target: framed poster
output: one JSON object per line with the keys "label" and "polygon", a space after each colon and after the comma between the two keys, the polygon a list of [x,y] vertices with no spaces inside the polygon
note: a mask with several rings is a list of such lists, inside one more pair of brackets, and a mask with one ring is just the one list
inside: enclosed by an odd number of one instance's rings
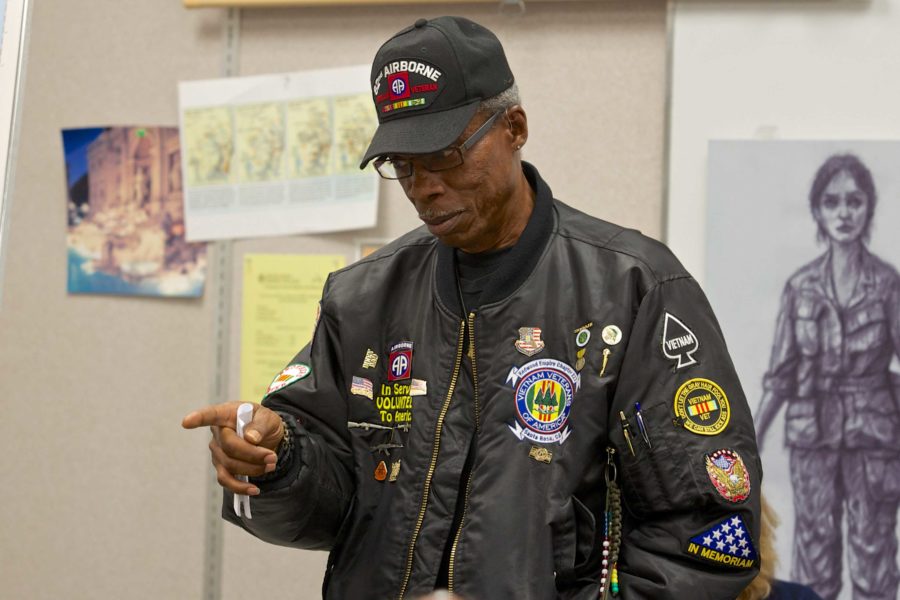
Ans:
{"label": "framed poster", "polygon": [[203,293],[207,260],[205,242],[189,243],[185,238],[181,152],[178,130],[174,127],[115,126],[105,127],[66,129],[62,133],[67,176],[67,288],[70,293],[137,295],[163,297],[198,297]]}
{"label": "framed poster", "polygon": [[824,600],[895,597],[900,587],[897,558],[900,499],[900,267],[900,241],[895,230],[900,217],[899,141],[837,140],[807,141],[727,141],[711,141],[709,148],[706,291],[719,320],[754,416],[765,476],[762,490],[782,522],[775,538],[779,563],[777,577],[811,586]]}

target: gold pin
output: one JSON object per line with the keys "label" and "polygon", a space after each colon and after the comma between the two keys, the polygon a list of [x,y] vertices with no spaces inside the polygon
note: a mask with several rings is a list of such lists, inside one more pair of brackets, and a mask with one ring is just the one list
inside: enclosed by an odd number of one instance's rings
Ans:
{"label": "gold pin", "polygon": [[384,481],[388,474],[386,465],[385,461],[381,460],[377,466],[374,473],[374,478],[378,481]]}
{"label": "gold pin", "polygon": [[578,328],[577,328],[572,332],[577,335],[581,332],[581,331],[589,329],[593,326],[593,322],[590,322]]}
{"label": "gold pin", "polygon": [[630,452],[632,456],[636,456],[635,455],[634,449],[632,441],[632,435],[630,425],[623,411],[619,411],[619,416],[624,438],[627,443]]}
{"label": "gold pin", "polygon": [[401,465],[401,461],[399,458],[397,461],[392,463],[389,479],[390,482],[395,482],[398,478],[400,470]]}
{"label": "gold pin", "polygon": [[602,377],[604,374],[611,351],[609,348],[604,348],[603,353],[602,351],[603,356],[603,360],[599,376]]}
{"label": "gold pin", "polygon": [[529,457],[539,462],[547,464],[551,463],[552,457],[552,453],[549,449],[542,447],[532,446],[529,452]]}
{"label": "gold pin", "polygon": [[367,349],[367,351],[361,368],[370,369],[375,368],[378,359],[378,355],[371,349]]}

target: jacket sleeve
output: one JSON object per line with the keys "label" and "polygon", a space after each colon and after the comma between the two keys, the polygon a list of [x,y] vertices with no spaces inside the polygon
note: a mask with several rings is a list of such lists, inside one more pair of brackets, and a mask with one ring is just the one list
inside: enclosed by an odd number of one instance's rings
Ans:
{"label": "jacket sleeve", "polygon": [[339,344],[336,323],[326,310],[324,301],[312,340],[289,364],[308,366],[308,374],[284,387],[267,395],[261,404],[281,414],[293,437],[293,454],[279,459],[286,464],[280,465],[275,479],[264,478],[255,480],[262,493],[250,499],[252,519],[237,516],[233,510],[232,492],[225,491],[222,512],[225,519],[243,528],[255,536],[270,543],[308,549],[330,549],[336,538],[355,490],[350,442],[347,426],[347,405],[339,359]]}
{"label": "jacket sleeve", "polygon": [[[751,415],[718,323],[700,287],[686,274],[657,283],[642,299],[627,342],[610,415],[609,436],[618,457],[619,479],[623,500],[623,522],[618,564],[620,595],[623,599],[682,600],[725,600],[735,598],[758,573],[761,469]],[[639,402],[648,443],[642,435],[635,404]],[[630,448],[624,433],[623,416],[632,435]]]}

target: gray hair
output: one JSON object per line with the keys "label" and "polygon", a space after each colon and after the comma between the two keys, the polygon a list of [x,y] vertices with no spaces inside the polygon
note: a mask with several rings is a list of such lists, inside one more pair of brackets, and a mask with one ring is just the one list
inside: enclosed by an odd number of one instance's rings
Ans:
{"label": "gray hair", "polygon": [[479,106],[479,112],[490,114],[507,109],[513,106],[521,104],[521,100],[517,84],[513,83],[510,87],[498,94],[482,101]]}

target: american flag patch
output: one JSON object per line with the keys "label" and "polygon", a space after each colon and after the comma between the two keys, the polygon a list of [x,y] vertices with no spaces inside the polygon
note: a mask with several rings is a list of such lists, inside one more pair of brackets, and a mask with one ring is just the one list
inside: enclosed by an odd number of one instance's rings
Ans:
{"label": "american flag patch", "polygon": [[353,376],[350,390],[352,394],[364,396],[370,399],[373,399],[373,385],[372,381],[361,377]]}

